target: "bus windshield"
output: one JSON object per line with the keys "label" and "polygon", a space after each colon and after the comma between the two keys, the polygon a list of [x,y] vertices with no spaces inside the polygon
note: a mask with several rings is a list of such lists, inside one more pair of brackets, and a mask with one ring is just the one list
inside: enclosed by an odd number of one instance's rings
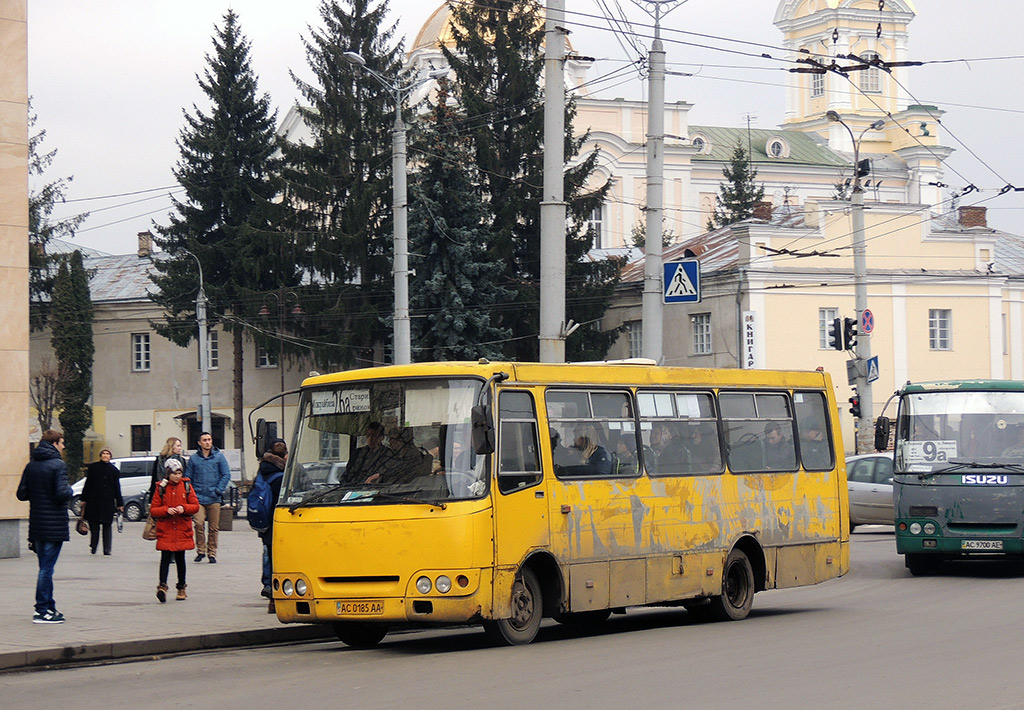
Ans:
{"label": "bus windshield", "polygon": [[444,505],[445,501],[481,497],[487,494],[486,457],[474,455],[471,444],[471,410],[483,384],[479,379],[436,379],[374,380],[338,383],[304,390],[300,401],[297,437],[290,455],[280,501],[290,506],[372,504],[387,503]]}
{"label": "bus windshield", "polygon": [[1021,464],[1024,460],[1024,392],[1000,391],[936,391],[932,392],[917,392],[905,396],[901,405],[895,463],[897,472],[927,473],[940,470],[954,464]]}

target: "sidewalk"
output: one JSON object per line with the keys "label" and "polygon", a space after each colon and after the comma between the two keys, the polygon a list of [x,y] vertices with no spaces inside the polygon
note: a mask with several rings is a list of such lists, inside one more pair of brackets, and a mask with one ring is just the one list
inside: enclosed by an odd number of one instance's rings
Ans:
{"label": "sidewalk", "polygon": [[71,662],[117,659],[211,648],[245,646],[332,636],[328,626],[281,624],[273,614],[266,613],[267,602],[260,594],[262,544],[243,517],[234,519],[232,531],[221,531],[216,565],[193,563],[194,551],[187,553],[188,600],[174,600],[175,567],[171,564],[168,601],[161,605],[155,597],[159,564],[155,543],[141,539],[143,523],[124,523],[124,533],[114,532],[112,556],[89,552],[88,536],[78,536],[72,528],[70,541],[64,544],[54,575],[54,595],[57,606],[67,619],[66,623],[53,625],[32,623],[37,560],[23,540],[20,558],[0,559],[3,600],[0,610],[0,671]]}

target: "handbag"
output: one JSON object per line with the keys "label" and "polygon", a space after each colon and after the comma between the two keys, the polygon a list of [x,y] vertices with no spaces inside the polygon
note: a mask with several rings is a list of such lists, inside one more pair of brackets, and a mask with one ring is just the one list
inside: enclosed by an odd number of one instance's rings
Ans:
{"label": "handbag", "polygon": [[76,532],[81,535],[89,535],[89,527],[87,522],[83,518],[79,518],[76,524]]}
{"label": "handbag", "polygon": [[148,516],[143,530],[142,537],[145,540],[152,541],[157,539],[156,522],[154,518],[150,515]]}

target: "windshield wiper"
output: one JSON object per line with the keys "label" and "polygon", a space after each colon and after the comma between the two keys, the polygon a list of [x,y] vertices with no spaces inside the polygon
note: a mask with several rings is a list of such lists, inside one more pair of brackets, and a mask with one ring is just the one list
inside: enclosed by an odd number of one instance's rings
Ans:
{"label": "windshield wiper", "polygon": [[394,502],[400,502],[429,505],[440,508],[442,510],[446,509],[447,505],[443,502],[438,500],[421,499],[416,497],[377,492],[371,497],[374,499],[381,499]]}
{"label": "windshield wiper", "polygon": [[985,463],[970,461],[965,461],[951,460],[950,465],[940,469],[919,473],[917,478],[924,480],[938,474],[950,473],[970,468],[987,469],[1000,468],[1020,473],[1024,473],[1024,465],[1017,463]]}

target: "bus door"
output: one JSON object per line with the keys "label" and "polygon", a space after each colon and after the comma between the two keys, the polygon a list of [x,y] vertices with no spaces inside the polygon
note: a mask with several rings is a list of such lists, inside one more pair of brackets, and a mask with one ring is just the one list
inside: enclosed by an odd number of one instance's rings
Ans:
{"label": "bus door", "polygon": [[533,394],[527,390],[501,389],[498,398],[498,436],[496,452],[496,479],[494,495],[495,563],[497,567],[516,568],[531,550],[548,547],[547,493],[541,467],[536,408]]}

